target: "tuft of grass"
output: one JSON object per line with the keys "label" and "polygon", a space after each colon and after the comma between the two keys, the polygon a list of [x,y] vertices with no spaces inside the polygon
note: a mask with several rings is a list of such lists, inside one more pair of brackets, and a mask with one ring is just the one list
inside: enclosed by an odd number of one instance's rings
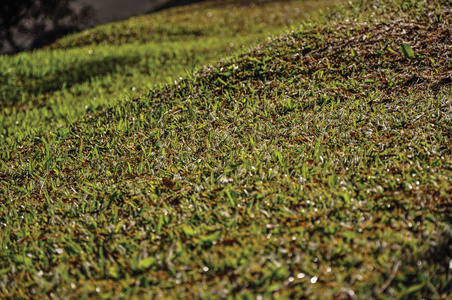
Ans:
{"label": "tuft of grass", "polygon": [[[159,298],[243,298],[372,299],[451,298],[452,192],[452,108],[450,31],[452,18],[451,1],[433,0],[416,1],[360,0],[331,10],[329,17],[280,36],[167,85],[124,100],[103,110],[87,112],[84,119],[52,132],[43,132],[3,146],[0,155],[0,274],[0,298],[82,297],[103,298],[136,298],[145,296]],[[399,51],[402,44],[409,45],[416,57],[408,58]]]}

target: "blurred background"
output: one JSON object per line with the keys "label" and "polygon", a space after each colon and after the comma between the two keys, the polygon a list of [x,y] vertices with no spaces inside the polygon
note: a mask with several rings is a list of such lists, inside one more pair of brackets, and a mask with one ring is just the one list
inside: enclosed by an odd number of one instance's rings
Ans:
{"label": "blurred background", "polygon": [[0,54],[13,54],[21,51],[39,48],[52,43],[57,39],[68,34],[98,25],[126,19],[133,16],[149,13],[170,7],[200,2],[204,0],[3,0],[0,9]]}

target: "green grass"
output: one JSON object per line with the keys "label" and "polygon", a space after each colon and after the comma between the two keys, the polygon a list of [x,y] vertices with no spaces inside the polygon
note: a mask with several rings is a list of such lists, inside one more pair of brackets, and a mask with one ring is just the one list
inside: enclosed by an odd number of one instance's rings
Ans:
{"label": "green grass", "polygon": [[181,76],[193,73],[196,69],[225,57],[231,56],[238,51],[285,31],[290,27],[308,21],[319,13],[319,8],[324,8],[340,1],[291,1],[266,3],[258,7],[242,4],[233,1],[211,2],[167,10],[147,16],[136,17],[124,22],[113,23],[91,29],[62,39],[45,49],[13,56],[0,56],[0,141],[9,143],[40,132],[53,131],[76,120],[88,110],[95,110],[115,104],[121,99],[145,92],[154,87],[170,83]]}
{"label": "green grass", "polygon": [[[450,36],[452,4],[444,0],[413,1],[361,0],[334,9],[325,17],[188,75],[174,83],[123,99],[110,107],[86,112],[83,119],[56,130],[23,137],[22,141],[5,143],[0,154],[0,275],[0,298],[137,298],[145,296],[159,298],[240,298],[375,299],[451,299],[452,191],[452,93]],[[68,48],[72,40],[68,39],[57,44]]]}

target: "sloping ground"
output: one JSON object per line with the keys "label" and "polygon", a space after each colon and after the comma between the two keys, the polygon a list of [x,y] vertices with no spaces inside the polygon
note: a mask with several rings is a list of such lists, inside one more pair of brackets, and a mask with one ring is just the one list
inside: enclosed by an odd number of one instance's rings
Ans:
{"label": "sloping ground", "polygon": [[338,0],[297,1],[281,0],[254,0],[250,1],[236,0],[215,0],[201,3],[177,7],[152,14],[136,17],[126,21],[112,23],[87,30],[79,34],[66,37],[49,46],[48,49],[64,49],[89,45],[97,45],[106,44],[119,45],[127,43],[140,43],[178,41],[190,40],[194,38],[219,37],[227,38],[236,35],[246,35],[263,33],[272,34],[275,28],[280,28],[303,21],[309,15],[314,15],[318,14],[317,10],[343,2]]}
{"label": "sloping ground", "polygon": [[89,110],[96,110],[116,103],[131,94],[147,92],[151,88],[168,83],[207,64],[215,62],[224,57],[231,56],[269,38],[287,31],[289,26],[295,26],[308,21],[319,15],[319,10],[327,8],[343,0],[272,1],[253,0],[244,2],[229,0],[220,2],[214,1],[183,7],[171,9],[115,23],[108,24],[63,38],[47,49],[10,56],[0,56],[0,144],[19,141],[28,136],[55,130],[77,120]]}
{"label": "sloping ground", "polygon": [[452,146],[451,35],[452,5],[450,1],[430,0],[416,2],[379,0],[354,3],[324,25],[304,29],[276,39],[233,60],[205,69],[191,78],[123,103],[104,112],[87,116],[86,120],[54,133],[37,137],[3,151],[0,172],[1,214],[0,297],[137,297],[141,295],[168,297],[214,298],[248,294],[272,297],[353,299],[386,298],[391,299],[452,298],[451,262],[452,244]]}

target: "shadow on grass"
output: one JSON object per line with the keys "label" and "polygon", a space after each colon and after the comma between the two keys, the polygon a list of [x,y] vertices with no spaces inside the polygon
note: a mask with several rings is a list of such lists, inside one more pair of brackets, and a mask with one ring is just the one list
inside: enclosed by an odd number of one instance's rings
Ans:
{"label": "shadow on grass", "polygon": [[87,82],[94,78],[104,76],[104,75],[117,73],[124,69],[125,66],[132,66],[137,64],[141,60],[137,57],[116,57],[99,60],[89,61],[67,67],[66,69],[59,70],[47,76],[41,77],[35,77],[31,75],[23,74],[17,74],[12,85],[7,76],[0,77],[0,86],[4,86],[0,90],[0,107],[16,105],[26,101],[36,101],[37,97],[43,94],[59,90],[63,90],[77,84]]}

